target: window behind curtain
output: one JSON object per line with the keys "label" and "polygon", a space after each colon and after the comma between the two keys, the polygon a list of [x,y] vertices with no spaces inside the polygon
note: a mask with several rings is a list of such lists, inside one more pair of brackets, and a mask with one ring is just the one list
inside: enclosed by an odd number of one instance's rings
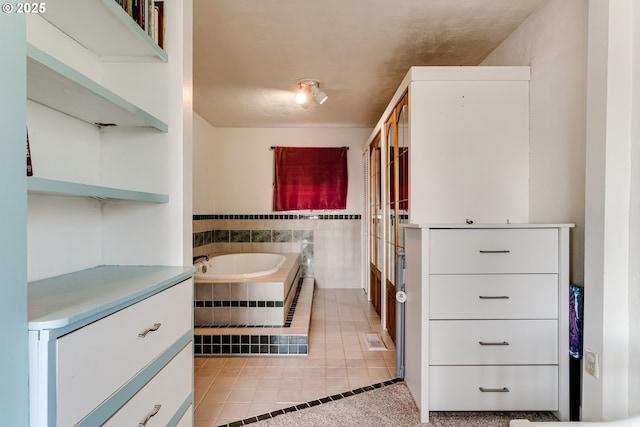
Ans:
{"label": "window behind curtain", "polygon": [[275,147],[274,156],[274,163],[275,175],[274,180],[273,211],[310,210],[331,210],[346,209],[347,188],[348,184],[347,157],[347,147],[334,148],[324,147]]}

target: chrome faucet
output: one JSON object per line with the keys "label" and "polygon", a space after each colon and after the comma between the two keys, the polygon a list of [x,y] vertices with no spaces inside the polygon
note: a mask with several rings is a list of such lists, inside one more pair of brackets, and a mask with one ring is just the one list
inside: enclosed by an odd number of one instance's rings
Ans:
{"label": "chrome faucet", "polygon": [[197,260],[202,259],[200,258],[205,258],[206,261],[209,261],[209,256],[207,255],[202,255],[194,257],[193,258],[193,263],[195,264]]}

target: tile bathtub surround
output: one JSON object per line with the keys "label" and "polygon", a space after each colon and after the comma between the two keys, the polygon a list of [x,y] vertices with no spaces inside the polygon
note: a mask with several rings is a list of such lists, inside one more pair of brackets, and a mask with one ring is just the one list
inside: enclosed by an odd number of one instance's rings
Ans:
{"label": "tile bathtub surround", "polygon": [[[195,283],[194,320],[195,327],[202,328],[236,328],[257,327],[261,328],[268,327],[283,327],[287,328],[291,326],[303,285],[303,279],[299,279],[292,296],[286,318],[280,311],[276,312],[277,319],[284,320],[283,324],[270,321],[257,322],[255,319],[260,318],[269,320],[268,312],[273,311],[268,309],[278,308],[284,310],[285,305],[285,301],[245,301],[211,300],[211,298],[215,298],[216,292],[207,292],[212,287],[217,285],[205,283]],[[252,317],[250,312],[247,316],[248,321],[242,322],[234,321],[232,313],[228,315],[229,320],[224,323],[216,323],[215,307],[243,308],[257,314],[264,312],[262,317],[256,316]]]}
{"label": "tile bathtub surround", "polygon": [[[251,215],[193,215],[193,256],[217,253],[255,252],[296,252],[302,254],[303,276],[315,278],[317,287],[336,288],[362,288],[362,244],[361,215],[351,214],[304,215],[299,214],[255,214]],[[211,244],[206,244],[207,232],[211,232]]]}
{"label": "tile bathtub surround", "polygon": [[194,338],[194,355],[201,355],[301,355],[308,355],[308,337],[305,335],[196,335]]}
{"label": "tile bathtub surround", "polygon": [[283,230],[279,229],[269,230],[261,230],[241,229],[219,230],[214,229],[193,233],[193,247],[198,247],[214,243],[272,243],[313,242],[313,230]]}
{"label": "tile bathtub surround", "polygon": [[308,355],[308,336],[311,312],[311,306],[314,292],[313,279],[308,278],[300,281],[290,306],[284,325],[280,327],[259,325],[228,325],[224,327],[212,327],[201,325],[196,326],[194,332],[194,355],[259,355],[264,356],[283,355],[304,356]]}

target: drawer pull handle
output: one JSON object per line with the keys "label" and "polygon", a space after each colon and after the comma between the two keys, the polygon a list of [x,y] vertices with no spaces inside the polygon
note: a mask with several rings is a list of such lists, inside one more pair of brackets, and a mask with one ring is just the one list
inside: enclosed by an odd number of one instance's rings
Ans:
{"label": "drawer pull handle", "polygon": [[498,388],[489,388],[479,387],[479,390],[484,393],[498,393],[507,392],[511,391],[506,387]]}
{"label": "drawer pull handle", "polygon": [[139,423],[139,427],[145,427],[149,420],[158,413],[161,407],[160,403],[156,405],[154,405],[154,407],[153,411],[146,416],[144,420],[144,421]]}
{"label": "drawer pull handle", "polygon": [[505,295],[503,296],[485,296],[481,295],[480,294],[479,299],[510,299],[510,297]]}
{"label": "drawer pull handle", "polygon": [[484,254],[497,254],[506,253],[510,253],[510,250],[479,250],[479,253]]}
{"label": "drawer pull handle", "polygon": [[479,341],[479,344],[482,346],[508,346],[510,345],[509,342],[504,341],[500,342],[491,342]]}
{"label": "drawer pull handle", "polygon": [[148,333],[156,331],[161,327],[161,323],[157,323],[151,328],[146,329],[143,333],[138,334],[139,337],[144,338],[145,338]]}

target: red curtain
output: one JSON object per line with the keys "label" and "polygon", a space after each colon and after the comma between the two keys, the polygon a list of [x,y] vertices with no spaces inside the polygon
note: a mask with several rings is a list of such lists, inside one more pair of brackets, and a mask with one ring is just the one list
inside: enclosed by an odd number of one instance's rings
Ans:
{"label": "red curtain", "polygon": [[296,147],[275,147],[274,157],[275,169],[273,204],[273,211],[308,210],[329,210],[346,209],[347,188],[348,184],[347,161],[347,147],[334,148],[320,147],[316,148]]}

